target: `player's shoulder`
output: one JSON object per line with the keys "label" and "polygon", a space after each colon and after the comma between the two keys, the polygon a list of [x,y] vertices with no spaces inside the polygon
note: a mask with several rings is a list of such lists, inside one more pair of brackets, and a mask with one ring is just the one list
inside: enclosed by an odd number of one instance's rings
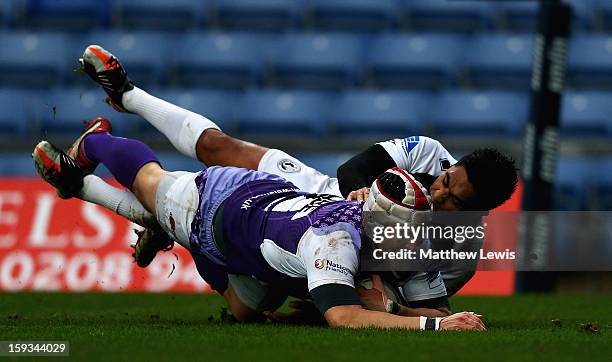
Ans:
{"label": "player's shoulder", "polygon": [[408,154],[414,151],[417,151],[425,149],[440,148],[444,148],[441,143],[437,140],[433,138],[427,136],[419,135],[413,135],[402,138],[398,138],[386,141],[380,142],[378,144],[385,146],[392,145],[399,148],[402,148],[405,153]]}
{"label": "player's shoulder", "polygon": [[444,149],[444,146],[437,140],[433,138],[426,136],[418,135],[420,136],[410,136],[402,139],[403,145],[408,154],[414,150],[421,151],[428,151],[434,149]]}
{"label": "player's shoulder", "polygon": [[330,214],[314,222],[304,234],[299,242],[298,250],[305,248],[316,250],[322,254],[326,249],[330,251],[334,250],[337,252],[341,250],[359,250],[361,247],[361,223],[359,215],[354,217],[345,213],[335,214]]}

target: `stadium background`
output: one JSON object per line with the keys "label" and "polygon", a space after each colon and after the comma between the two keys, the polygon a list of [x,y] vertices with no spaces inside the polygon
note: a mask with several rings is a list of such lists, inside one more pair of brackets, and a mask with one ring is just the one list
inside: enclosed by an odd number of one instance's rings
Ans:
{"label": "stadium background", "polygon": [[[137,85],[162,98],[214,119],[228,133],[287,151],[325,173],[335,175],[336,167],[350,156],[377,141],[423,134],[439,139],[457,158],[477,147],[494,146],[520,160],[523,132],[529,110],[529,89],[537,7],[535,2],[408,0],[215,0],[2,0],[0,4],[0,290],[147,291],[206,291],[187,255],[178,248],[159,257],[149,269],[139,270],[130,260],[131,225],[112,214],[76,201],[59,202],[50,188],[37,178],[29,155],[36,142],[45,136],[66,147],[80,132],[83,120],[102,115],[114,122],[115,134],[141,138],[160,152],[163,165],[170,170],[200,170],[201,164],[179,155],[149,124],[135,116],[116,113],[103,103],[104,94],[85,75],[73,70],[86,44],[97,43],[116,53]],[[612,206],[612,53],[612,0],[569,1],[574,7],[573,29],[568,54],[567,87],[562,100],[560,155],[555,182],[555,210],[609,210]],[[462,292],[480,294],[511,294],[514,289],[512,272],[481,272]],[[608,273],[586,281],[565,274],[567,288],[599,290],[611,287]],[[506,208],[519,209],[519,195]]]}

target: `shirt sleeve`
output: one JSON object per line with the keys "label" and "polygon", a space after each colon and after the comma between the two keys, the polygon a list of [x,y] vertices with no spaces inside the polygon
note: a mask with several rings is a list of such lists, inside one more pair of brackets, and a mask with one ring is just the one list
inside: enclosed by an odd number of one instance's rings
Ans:
{"label": "shirt sleeve", "polygon": [[397,166],[394,160],[386,150],[381,145],[376,144],[351,158],[339,167],[337,171],[338,182],[341,193],[346,198],[350,192],[357,190],[363,187],[370,187],[376,178],[382,173],[389,169]]}
{"label": "shirt sleeve", "polygon": [[442,298],[446,297],[447,293],[444,282],[440,273],[441,272],[418,272],[402,284],[402,292],[406,301],[411,302]]}
{"label": "shirt sleeve", "polygon": [[341,227],[334,230],[328,230],[322,231],[318,229],[314,231],[311,229],[304,237],[300,243],[298,251],[298,256],[302,261],[305,268],[309,291],[326,284],[342,284],[354,288],[354,276],[358,269],[358,249],[355,245],[353,238],[356,237],[355,233],[347,231]]}
{"label": "shirt sleeve", "polygon": [[436,176],[457,162],[453,156],[443,147],[439,141],[425,136],[413,136],[402,139],[395,139],[379,143],[387,152],[399,167],[404,169],[411,173],[425,173]]}

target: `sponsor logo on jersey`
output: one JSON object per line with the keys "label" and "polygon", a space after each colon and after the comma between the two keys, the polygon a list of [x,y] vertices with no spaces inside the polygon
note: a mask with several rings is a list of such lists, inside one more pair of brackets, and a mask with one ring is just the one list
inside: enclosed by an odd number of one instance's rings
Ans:
{"label": "sponsor logo on jersey", "polygon": [[348,276],[352,276],[353,275],[352,271],[348,268],[340,264],[330,260],[326,259],[316,259],[314,263],[315,268],[322,270],[331,271],[341,273]]}
{"label": "sponsor logo on jersey", "polygon": [[404,146],[407,151],[407,153],[411,151],[413,148],[417,146],[420,141],[420,136],[410,136],[412,137],[405,138],[404,141]]}
{"label": "sponsor logo on jersey", "polygon": [[301,170],[301,166],[292,160],[285,158],[278,161],[277,165],[279,169],[280,170],[287,173],[295,173],[300,171]]}
{"label": "sponsor logo on jersey", "polygon": [[261,194],[258,194],[248,198],[241,205],[241,210],[247,210],[251,207],[254,200],[264,197],[280,194],[295,192],[301,191],[300,189],[296,188],[285,188],[281,189],[275,190]]}

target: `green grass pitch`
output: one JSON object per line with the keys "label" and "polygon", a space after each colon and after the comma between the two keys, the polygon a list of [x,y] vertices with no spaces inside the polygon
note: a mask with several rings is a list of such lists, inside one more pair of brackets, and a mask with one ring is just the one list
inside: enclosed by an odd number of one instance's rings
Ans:
{"label": "green grass pitch", "polygon": [[[126,360],[270,361],[376,361],[447,361],[494,360],[523,361],[612,360],[612,295],[529,295],[504,298],[482,297],[455,297],[451,299],[454,310],[473,310],[484,315],[489,329],[485,332],[440,332],[381,330],[334,330],[324,327],[282,326],[267,323],[263,325],[243,325],[221,322],[219,317],[223,302],[219,296],[184,294],[88,294],[4,293],[0,296],[0,340],[68,340],[70,344],[70,357],[81,360]],[[584,327],[585,323],[593,323],[598,329]],[[557,318],[561,323],[552,323]]]}

